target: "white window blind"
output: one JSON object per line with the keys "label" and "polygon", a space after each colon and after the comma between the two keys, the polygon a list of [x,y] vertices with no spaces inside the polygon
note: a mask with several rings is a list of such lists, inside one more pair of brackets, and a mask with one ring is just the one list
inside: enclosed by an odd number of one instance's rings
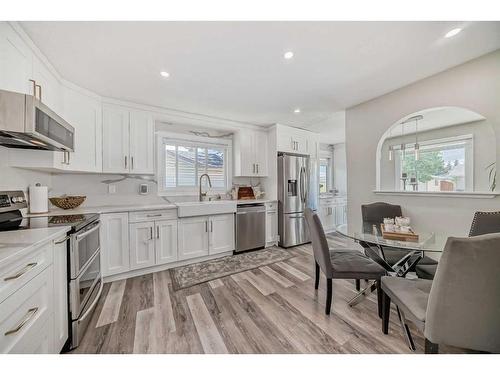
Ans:
{"label": "white window blind", "polygon": [[178,140],[164,139],[162,145],[164,153],[162,160],[162,176],[160,176],[163,180],[162,190],[175,190],[186,191],[193,189],[198,188],[199,179],[202,174],[209,174],[212,185],[212,190],[227,191],[228,170],[228,147],[224,145],[218,145],[208,144]]}

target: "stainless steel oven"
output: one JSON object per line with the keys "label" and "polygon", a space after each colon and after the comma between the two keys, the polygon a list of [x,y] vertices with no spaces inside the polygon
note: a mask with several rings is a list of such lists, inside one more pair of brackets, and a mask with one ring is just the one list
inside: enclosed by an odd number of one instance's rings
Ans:
{"label": "stainless steel oven", "polygon": [[100,242],[100,220],[95,220],[83,228],[74,232],[70,236],[69,279],[69,304],[71,320],[71,324],[70,329],[71,333],[70,350],[77,347],[87,327],[93,312],[102,293],[103,285],[101,271]]}

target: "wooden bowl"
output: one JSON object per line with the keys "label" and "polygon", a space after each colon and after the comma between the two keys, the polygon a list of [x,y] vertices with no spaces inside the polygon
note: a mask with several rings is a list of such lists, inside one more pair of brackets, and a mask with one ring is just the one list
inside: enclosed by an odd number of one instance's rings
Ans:
{"label": "wooden bowl", "polygon": [[64,196],[62,197],[53,197],[49,198],[50,201],[53,205],[62,209],[72,209],[76,208],[82,204],[85,200],[87,196]]}

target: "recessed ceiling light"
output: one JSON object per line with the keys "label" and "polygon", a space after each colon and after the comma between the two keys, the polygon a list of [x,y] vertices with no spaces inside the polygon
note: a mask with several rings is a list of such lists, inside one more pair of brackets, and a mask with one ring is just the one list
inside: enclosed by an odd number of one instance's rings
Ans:
{"label": "recessed ceiling light", "polygon": [[169,73],[165,71],[161,71],[160,74],[162,77],[167,78],[171,75]]}
{"label": "recessed ceiling light", "polygon": [[445,34],[445,38],[449,38],[454,36],[461,32],[463,30],[460,28],[456,28],[451,30]]}
{"label": "recessed ceiling light", "polygon": [[300,108],[296,108],[294,111],[294,113],[300,113],[301,112]]}
{"label": "recessed ceiling light", "polygon": [[288,51],[284,53],[284,58],[288,60],[293,58],[294,54],[292,51]]}

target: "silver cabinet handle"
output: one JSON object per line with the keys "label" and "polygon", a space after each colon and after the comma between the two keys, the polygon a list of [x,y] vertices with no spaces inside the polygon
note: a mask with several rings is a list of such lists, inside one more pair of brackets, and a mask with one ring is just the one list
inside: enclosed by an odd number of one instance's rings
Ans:
{"label": "silver cabinet handle", "polygon": [[146,217],[160,217],[162,216],[161,212],[160,214],[147,214]]}
{"label": "silver cabinet handle", "polygon": [[158,240],[160,237],[160,235],[159,226],[156,226],[157,238]]}
{"label": "silver cabinet handle", "polygon": [[127,155],[126,157],[125,155],[124,160],[125,169],[127,169]]}
{"label": "silver cabinet handle", "polygon": [[30,308],[25,316],[21,322],[14,328],[4,333],[5,337],[6,336],[17,333],[19,331],[35,316],[38,310],[38,307],[33,307],[35,308]]}
{"label": "silver cabinet handle", "polygon": [[37,90],[36,91],[37,84],[36,86],[36,81],[32,79],[29,79],[30,82],[32,82],[33,91],[33,95],[36,99],[36,92]]}
{"label": "silver cabinet handle", "polygon": [[61,244],[67,241],[67,240],[71,237],[67,236],[65,237],[59,241],[54,242],[54,244]]}
{"label": "silver cabinet handle", "polygon": [[4,278],[4,281],[8,281],[16,279],[20,277],[30,270],[37,266],[38,263],[36,262],[32,263],[30,263],[28,264],[15,274]]}
{"label": "silver cabinet handle", "polygon": [[69,151],[65,151],[65,152],[67,155],[66,164],[69,165],[70,165],[70,153]]}
{"label": "silver cabinet handle", "polygon": [[257,162],[256,166],[257,174],[259,173],[259,165]]}
{"label": "silver cabinet handle", "polygon": [[42,101],[42,89],[41,85],[38,85],[37,83],[36,88],[40,89],[39,90],[38,99],[41,103]]}
{"label": "silver cabinet handle", "polygon": [[210,221],[210,232],[213,232],[213,221]]}
{"label": "silver cabinet handle", "polygon": [[154,228],[150,227],[150,240],[154,239],[153,238],[153,229]]}
{"label": "silver cabinet handle", "polygon": [[208,232],[208,221],[205,221],[205,231]]}
{"label": "silver cabinet handle", "polygon": [[134,158],[135,157],[131,156],[131,168],[133,171],[134,167]]}

